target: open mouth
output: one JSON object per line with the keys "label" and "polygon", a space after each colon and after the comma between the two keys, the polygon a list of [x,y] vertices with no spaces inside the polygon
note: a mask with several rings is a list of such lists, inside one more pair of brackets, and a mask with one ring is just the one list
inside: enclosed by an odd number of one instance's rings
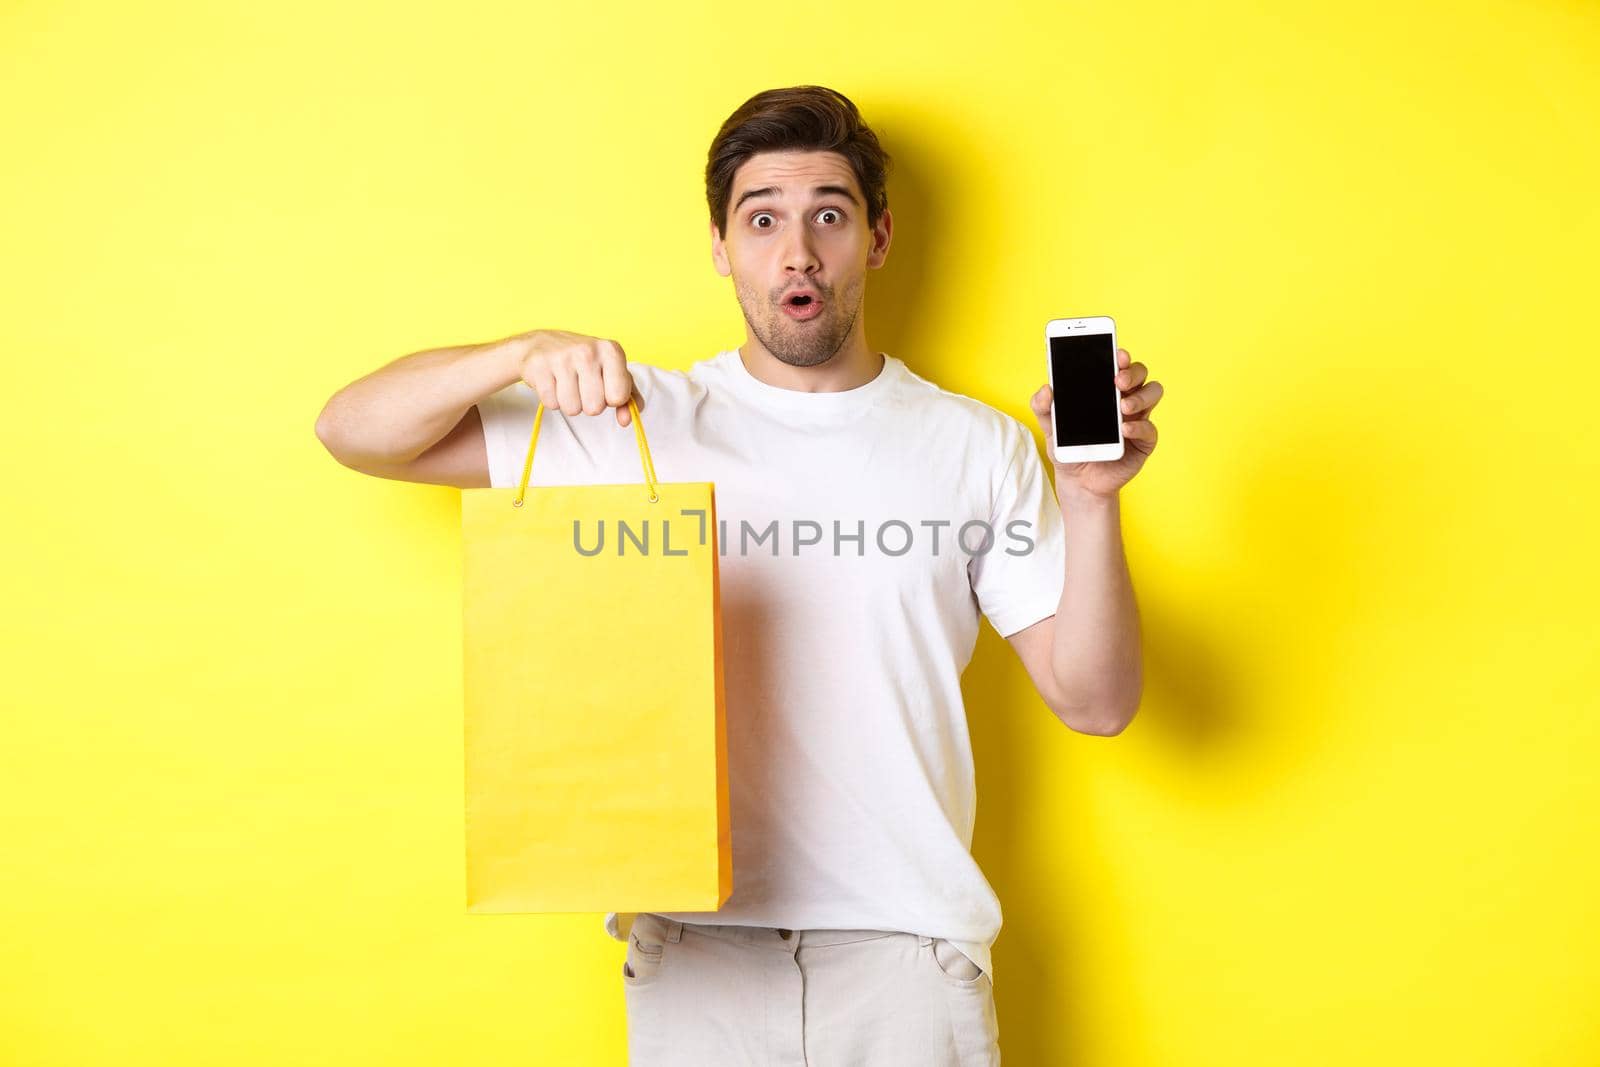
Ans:
{"label": "open mouth", "polygon": [[822,304],[815,296],[807,293],[799,293],[791,296],[783,302],[782,307],[785,313],[792,318],[799,320],[805,320],[813,318],[820,314]]}

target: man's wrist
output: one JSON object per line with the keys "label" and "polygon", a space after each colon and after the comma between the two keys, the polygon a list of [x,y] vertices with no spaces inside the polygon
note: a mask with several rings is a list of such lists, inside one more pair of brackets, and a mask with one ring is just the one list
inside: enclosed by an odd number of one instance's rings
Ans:
{"label": "man's wrist", "polygon": [[511,384],[522,379],[522,367],[531,350],[534,337],[533,332],[505,338],[495,342],[491,342],[491,346],[502,367],[502,376],[508,376]]}
{"label": "man's wrist", "polygon": [[1095,493],[1085,489],[1068,487],[1061,484],[1063,478],[1058,473],[1057,493],[1058,503],[1064,511],[1084,512],[1103,511],[1117,508],[1120,502],[1120,490],[1115,490],[1108,494]]}

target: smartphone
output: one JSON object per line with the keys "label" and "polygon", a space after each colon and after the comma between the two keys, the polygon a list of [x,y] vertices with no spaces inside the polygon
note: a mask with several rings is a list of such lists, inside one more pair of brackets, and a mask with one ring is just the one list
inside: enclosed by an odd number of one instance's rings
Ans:
{"label": "smartphone", "polygon": [[1053,392],[1052,413],[1053,440],[1049,441],[1056,463],[1118,460],[1124,455],[1120,395],[1115,379],[1117,373],[1115,324],[1109,316],[1051,319],[1046,325],[1049,382]]}

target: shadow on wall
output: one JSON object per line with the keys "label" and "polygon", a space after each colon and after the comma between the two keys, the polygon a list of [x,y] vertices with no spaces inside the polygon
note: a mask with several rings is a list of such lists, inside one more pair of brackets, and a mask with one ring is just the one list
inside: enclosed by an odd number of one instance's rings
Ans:
{"label": "shadow on wall", "polygon": [[[976,765],[977,801],[974,856],[1002,902],[1003,927],[995,948],[998,977],[994,987],[1003,1054],[1022,1063],[1090,1063],[1098,1050],[1084,1043],[1082,1035],[1103,1030],[1106,1020],[1085,1017],[1083,1005],[1118,1004],[1118,1031],[1136,1035],[1156,1021],[1139,1017],[1139,997],[1104,989],[1107,982],[1121,981],[1125,972],[1088,973],[1080,947],[1093,923],[1098,958],[1104,959],[1105,945],[1127,941],[1104,924],[1124,920],[1103,914],[1096,902],[1116,890],[1099,884],[1081,894],[1076,887],[1102,878],[1112,861],[1103,854],[1092,793],[1075,774],[1084,761],[1058,758],[1065,747],[1125,744],[1134,731],[1168,732],[1167,715],[1157,722],[1153,708],[1177,709],[1190,723],[1183,731],[1188,743],[1204,747],[1207,737],[1221,743],[1231,730],[1219,708],[1226,698],[1205,682],[1204,660],[1212,651],[1172,619],[1153,620],[1147,597],[1141,604],[1146,650],[1146,686],[1139,716],[1124,734],[1111,738],[1074,734],[1043,704],[1011,646],[985,621],[962,683]],[[1056,759],[1041,759],[1039,745],[1041,729],[1063,731]],[[1164,661],[1154,650],[1169,647],[1189,650],[1179,663]],[[1178,695],[1177,677],[1192,678],[1195,686]]]}
{"label": "shadow on wall", "polygon": [[947,285],[941,275],[937,236],[946,230],[943,204],[952,201],[950,190],[934,188],[931,176],[956,173],[955,169],[941,162],[941,146],[918,139],[924,126],[910,115],[902,122],[893,110],[878,109],[867,118],[892,158],[888,182],[888,201],[894,224],[888,256],[881,270],[868,271],[866,286],[867,340],[872,347],[903,359],[917,371],[917,355],[938,347],[927,319],[916,313],[930,295],[955,286],[953,279]]}
{"label": "shadow on wall", "polygon": [[[1211,591],[1200,606],[1185,606],[1142,577],[1162,569],[1160,544],[1143,547],[1136,499],[1124,503],[1124,532],[1140,610],[1146,681],[1138,717],[1119,738],[1075,736],[1049,759],[1040,758],[1038,720],[1065,731],[1043,705],[1010,645],[985,622],[963,681],[979,789],[974,855],[1002,901],[1003,929],[996,946],[996,1003],[1005,1055],[1025,1063],[1089,1063],[1098,1051],[1081,1036],[1113,1026],[1134,1049],[1159,1021],[1142,1016],[1139,990],[1104,987],[1128,980],[1132,961],[1115,947],[1138,939],[1108,924],[1138,922],[1138,915],[1108,914],[1097,902],[1119,898],[1119,887],[1103,880],[1116,869],[1115,846],[1098,829],[1094,793],[1075,772],[1093,757],[1060,759],[1071,746],[1123,745],[1136,733],[1154,772],[1147,788],[1166,790],[1175,804],[1212,803],[1218,819],[1274,804],[1273,792],[1311,763],[1364,680],[1346,677],[1376,616],[1406,613],[1404,600],[1361,576],[1357,560],[1375,561],[1372,544],[1406,543],[1385,530],[1385,514],[1399,507],[1363,468],[1382,457],[1360,458],[1334,414],[1326,425],[1302,425],[1275,448],[1243,459],[1214,480],[1230,548],[1210,561],[1210,573],[1189,576],[1187,588]],[[1086,1017],[1082,1005],[1118,1005],[1115,1022]],[[1098,960],[1094,974],[1079,963],[1091,930]],[[1238,886],[1242,894],[1278,894],[1281,885]],[[1273,657],[1270,663],[1240,659],[1235,648]],[[1328,878],[1341,878],[1341,869],[1330,863]],[[1129,965],[1103,966],[1108,955]]]}

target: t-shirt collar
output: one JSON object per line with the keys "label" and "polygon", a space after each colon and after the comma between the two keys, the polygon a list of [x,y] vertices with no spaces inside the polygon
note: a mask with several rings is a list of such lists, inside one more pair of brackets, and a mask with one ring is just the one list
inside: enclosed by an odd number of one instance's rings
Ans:
{"label": "t-shirt collar", "polygon": [[723,351],[718,358],[723,364],[729,385],[742,397],[766,409],[801,415],[833,415],[858,413],[878,402],[899,376],[902,362],[887,353],[879,352],[883,359],[882,369],[871,381],[847,390],[814,392],[789,389],[764,382],[749,373],[737,348]]}

